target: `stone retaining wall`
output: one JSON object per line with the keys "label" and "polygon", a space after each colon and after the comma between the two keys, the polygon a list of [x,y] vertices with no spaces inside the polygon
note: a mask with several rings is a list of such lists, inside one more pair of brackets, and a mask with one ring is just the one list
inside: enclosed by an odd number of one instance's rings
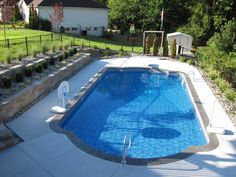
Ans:
{"label": "stone retaining wall", "polygon": [[15,115],[21,110],[23,109],[33,101],[39,97],[41,95],[46,92],[51,90],[52,89],[65,79],[75,73],[90,62],[91,62],[91,55],[89,54],[84,54],[83,56],[75,60],[51,74],[39,81],[35,82],[30,86],[27,87],[21,91],[10,97],[0,102],[0,122],[6,121],[10,119]]}

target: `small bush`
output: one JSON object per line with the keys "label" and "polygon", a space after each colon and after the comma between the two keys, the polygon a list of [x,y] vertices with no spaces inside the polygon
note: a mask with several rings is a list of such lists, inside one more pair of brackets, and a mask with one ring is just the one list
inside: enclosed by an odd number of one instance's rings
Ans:
{"label": "small bush", "polygon": [[110,50],[110,48],[109,47],[105,47],[105,50]]}
{"label": "small bush", "polygon": [[32,72],[33,74],[32,69],[33,68],[29,67],[24,69],[24,73],[26,77],[32,77]]}
{"label": "small bush", "polygon": [[186,63],[190,64],[188,65],[193,65],[194,64],[193,60],[189,59],[189,61],[188,59]]}
{"label": "small bush", "polygon": [[212,69],[209,69],[208,74],[211,80],[215,80],[219,77],[219,73],[216,71]]}
{"label": "small bush", "polygon": [[77,52],[77,48],[73,48],[73,51],[75,55]]}
{"label": "small bush", "polygon": [[181,56],[180,58],[179,56],[179,61],[183,62],[187,62],[187,59],[186,58]]}
{"label": "small bush", "polygon": [[224,93],[227,99],[231,101],[235,101],[236,99],[236,92],[231,88],[226,88]]}
{"label": "small bush", "polygon": [[49,60],[50,65],[55,65],[55,58],[51,57],[53,58],[50,58],[50,62]]}
{"label": "small bush", "polygon": [[25,54],[21,53],[17,53],[17,58],[16,56],[17,60],[22,61],[23,57],[24,59]]}
{"label": "small bush", "polygon": [[69,54],[66,50],[63,55],[63,58],[66,59],[69,57]]}
{"label": "small bush", "polygon": [[51,49],[53,53],[56,51],[56,45],[53,44]]}
{"label": "small bush", "polygon": [[158,41],[156,33],[153,41],[153,55],[156,56],[157,56],[158,52]]}
{"label": "small bush", "polygon": [[111,51],[109,50],[104,50],[103,54],[106,56],[109,56],[111,53]]}
{"label": "small bush", "polygon": [[35,71],[38,73],[42,73],[42,70],[43,68],[41,64],[37,64],[35,67]]}
{"label": "small bush", "polygon": [[169,51],[168,46],[168,41],[166,40],[164,40],[163,49],[163,54],[164,56],[168,56]]}
{"label": "small bush", "polygon": [[49,50],[48,49],[46,45],[42,45],[42,49],[41,50],[43,54],[47,54],[45,53]]}
{"label": "small bush", "polygon": [[171,45],[171,58],[175,58],[176,56],[176,39],[174,39]]}
{"label": "small bush", "polygon": [[51,31],[52,27],[52,24],[49,20],[45,19],[39,19],[40,29],[46,31]]}
{"label": "small bush", "polygon": [[69,56],[73,56],[74,54],[74,50],[72,49],[70,49],[69,54]]}
{"label": "small bush", "polygon": [[24,77],[22,73],[17,73],[15,77],[15,81],[18,82],[23,82],[23,77]]}
{"label": "small bush", "polygon": [[4,60],[9,64],[11,64],[11,55],[10,51],[9,51],[5,53],[4,57],[5,59]]}
{"label": "small bush", "polygon": [[150,39],[149,35],[147,35],[145,43],[146,43],[146,47],[145,45],[146,51],[145,52],[146,54],[150,54]]}
{"label": "small bush", "polygon": [[7,77],[4,77],[2,81],[4,89],[5,88],[11,88],[12,83],[11,78]]}
{"label": "small bush", "polygon": [[64,57],[63,55],[59,55],[58,58],[60,62],[63,61]]}
{"label": "small bush", "polygon": [[226,88],[229,87],[229,84],[225,81],[219,78],[218,77],[215,81],[217,85],[218,85],[220,90],[222,91],[220,92],[225,92]]}
{"label": "small bush", "polygon": [[31,55],[34,57],[36,57],[39,52],[39,51],[37,48],[33,48],[32,51]]}
{"label": "small bush", "polygon": [[98,48],[95,44],[93,47],[94,49],[98,49]]}
{"label": "small bush", "polygon": [[44,61],[42,65],[43,69],[48,69],[48,65],[47,61]]}

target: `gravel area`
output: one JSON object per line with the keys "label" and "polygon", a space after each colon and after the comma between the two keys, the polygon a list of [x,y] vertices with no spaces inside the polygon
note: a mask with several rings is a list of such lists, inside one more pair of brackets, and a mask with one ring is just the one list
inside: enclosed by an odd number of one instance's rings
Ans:
{"label": "gravel area", "polygon": [[205,80],[208,84],[208,86],[209,86],[216,97],[227,114],[231,120],[235,127],[236,127],[236,108],[235,103],[230,102],[224,95],[220,90],[219,88],[214,81],[213,81],[206,75],[204,71],[200,70],[201,73]]}

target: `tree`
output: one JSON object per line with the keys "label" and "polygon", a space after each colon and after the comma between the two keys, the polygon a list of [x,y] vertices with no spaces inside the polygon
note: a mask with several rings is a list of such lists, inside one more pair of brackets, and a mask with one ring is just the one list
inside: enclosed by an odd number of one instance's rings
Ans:
{"label": "tree", "polygon": [[208,41],[208,45],[210,45],[212,47],[216,48],[221,51],[224,51],[229,52],[233,50],[234,41],[236,36],[235,35],[236,25],[236,21],[234,18],[233,20],[226,22],[224,26],[221,27],[220,32],[216,32],[212,38]]}
{"label": "tree", "polygon": [[12,19],[13,23],[15,23],[19,20],[23,20],[23,18],[20,12],[20,10],[17,4],[16,3],[13,7],[13,15]]}
{"label": "tree", "polygon": [[146,43],[145,47],[146,51],[145,52],[146,54],[150,54],[150,36],[151,35],[147,34],[145,42]]}
{"label": "tree", "polygon": [[168,56],[169,51],[168,46],[168,41],[165,39],[163,43],[163,54],[164,56]]}
{"label": "tree", "polygon": [[175,58],[176,56],[176,40],[175,38],[172,42],[171,47],[171,58]]}
{"label": "tree", "polygon": [[38,29],[39,27],[39,20],[38,15],[36,9],[35,10],[33,3],[30,7],[29,12],[29,28],[34,29]]}
{"label": "tree", "polygon": [[156,56],[157,56],[158,52],[158,41],[156,33],[154,36],[153,45],[153,55]]}
{"label": "tree", "polygon": [[49,18],[52,24],[55,31],[58,32],[59,32],[59,28],[63,20],[64,16],[64,8],[62,3],[55,3],[53,7],[52,14],[49,15]]}
{"label": "tree", "polygon": [[14,1],[12,0],[2,0],[4,1],[0,2],[1,15],[3,26],[4,32],[5,46],[7,46],[6,31],[5,25],[8,23],[11,23],[13,11],[13,7]]}

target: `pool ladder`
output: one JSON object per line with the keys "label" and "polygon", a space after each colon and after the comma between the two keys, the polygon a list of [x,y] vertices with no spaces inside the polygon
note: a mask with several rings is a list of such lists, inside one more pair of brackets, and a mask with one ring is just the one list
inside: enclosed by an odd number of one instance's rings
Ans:
{"label": "pool ladder", "polygon": [[[123,168],[124,166],[125,165],[127,161],[126,160],[126,156],[127,152],[130,148],[132,143],[131,140],[130,136],[129,138],[127,138],[126,134],[124,137],[123,150],[121,164]],[[128,143],[128,148],[127,145],[127,141]]]}

